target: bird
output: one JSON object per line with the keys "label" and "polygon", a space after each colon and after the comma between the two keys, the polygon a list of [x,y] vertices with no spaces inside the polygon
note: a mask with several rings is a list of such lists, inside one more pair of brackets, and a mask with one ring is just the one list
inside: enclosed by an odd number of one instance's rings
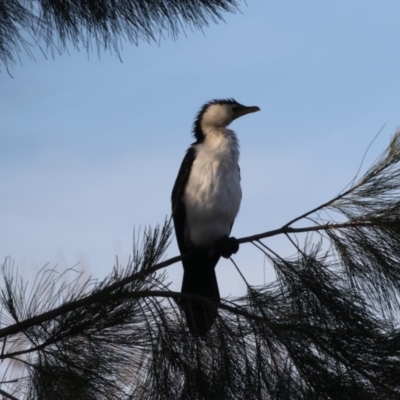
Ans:
{"label": "bird", "polygon": [[228,258],[239,250],[237,239],[229,236],[240,206],[242,195],[240,182],[239,153],[239,141],[234,131],[227,128],[231,122],[239,117],[261,110],[256,106],[245,106],[232,99],[215,99],[204,104],[196,115],[193,127],[193,135],[195,139],[186,152],[177,176],[172,192],[172,215],[178,247],[181,254],[184,272],[181,291],[183,295],[180,301],[190,333],[197,337],[203,337],[209,332],[217,316],[220,297],[215,268],[221,256]]}

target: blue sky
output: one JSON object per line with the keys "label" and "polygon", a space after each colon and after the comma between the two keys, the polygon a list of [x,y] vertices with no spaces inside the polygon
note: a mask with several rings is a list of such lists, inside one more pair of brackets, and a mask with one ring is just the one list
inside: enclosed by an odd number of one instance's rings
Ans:
{"label": "blue sky", "polygon": [[[386,125],[368,153],[364,166],[368,166],[384,149],[400,121],[400,23],[400,3],[396,1],[284,1],[253,0],[240,5],[241,13],[225,15],[226,23],[212,24],[202,32],[188,30],[175,41],[167,37],[156,44],[140,43],[138,47],[124,42],[120,61],[114,54],[77,52],[70,46],[69,54],[46,59],[38,49],[33,49],[35,60],[22,53],[21,62],[11,69],[12,78],[3,70],[0,79],[0,257],[10,256],[25,278],[30,279],[47,263],[62,270],[76,265],[95,277],[103,277],[112,269],[116,254],[124,264],[131,253],[133,228],[161,222],[170,212],[170,193],[185,150],[192,141],[191,130],[193,119],[201,105],[209,99],[231,97],[246,105],[259,105],[261,112],[249,115],[231,124],[240,138],[243,198],[240,212],[233,229],[233,235],[239,237],[274,229],[296,216],[335,196],[354,176],[366,149],[377,132]],[[261,284],[273,279],[273,273],[261,254],[249,244],[243,246],[235,258],[251,284]],[[244,295],[245,287],[229,262],[222,261],[217,269],[222,295]],[[181,280],[181,265],[169,268],[171,288],[179,291]],[[289,243],[272,238],[268,243],[283,252],[292,252]],[[168,250],[167,258],[178,254],[174,241]]]}

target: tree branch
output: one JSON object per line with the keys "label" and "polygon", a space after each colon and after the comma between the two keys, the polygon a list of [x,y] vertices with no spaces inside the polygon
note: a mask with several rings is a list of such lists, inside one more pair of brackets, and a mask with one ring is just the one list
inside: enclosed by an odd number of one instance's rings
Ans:
{"label": "tree branch", "polygon": [[[183,259],[185,255],[159,262],[167,247],[171,233],[171,224],[167,220],[162,229],[145,232],[141,249],[134,248],[133,259],[124,270],[117,265],[106,279],[89,290],[90,280],[81,285],[76,282],[58,287],[60,280],[48,276],[39,282],[31,300],[25,299],[26,285],[15,280],[12,268],[4,268],[6,287],[2,291],[2,304],[9,313],[2,318],[12,317],[16,323],[0,330],[0,337],[4,340],[2,357],[9,358],[26,354],[29,365],[33,382],[40,382],[40,390],[47,390],[49,382],[58,381],[58,388],[74,390],[70,383],[83,374],[80,385],[98,398],[110,398],[119,385],[113,377],[125,376],[127,370],[136,372],[139,387],[154,388],[169,398],[197,398],[190,385],[196,386],[204,398],[230,398],[228,394],[215,391],[217,387],[235,393],[254,393],[248,398],[277,398],[311,398],[320,393],[329,397],[338,386],[347,398],[370,398],[364,394],[372,393],[374,397],[383,388],[389,394],[398,392],[397,372],[400,367],[400,332],[396,329],[400,290],[400,132],[397,132],[385,154],[348,191],[292,220],[280,228],[237,239],[239,244],[252,243],[265,253],[276,272],[276,282],[258,287],[247,285],[247,296],[219,302],[204,297],[168,291],[164,273],[155,272]],[[197,340],[188,335],[179,311],[182,297],[221,310],[213,331],[207,337]],[[298,251],[293,257],[282,257],[262,239],[284,234]],[[322,218],[320,214],[328,209],[342,214],[346,221],[335,223]],[[321,239],[315,245],[308,235],[303,248],[294,234],[316,232]],[[216,378],[215,385],[205,385],[207,373],[210,379]],[[196,384],[193,372],[200,371],[202,377]],[[300,220],[309,226],[292,227]],[[264,381],[259,381],[261,370],[266,371]],[[332,245],[325,251],[325,238]],[[237,374],[237,387],[230,372]],[[57,398],[50,389],[48,398]],[[272,386],[270,376],[277,384]]]}
{"label": "tree branch", "polygon": [[[78,309],[85,306],[92,304],[104,302],[106,297],[114,291],[123,287],[129,283],[146,275],[151,274],[159,270],[182,260],[182,256],[176,256],[133,274],[92,294],[78,300],[67,303],[50,311],[43,313],[39,315],[9,326],[0,330],[0,339],[25,330],[31,327],[56,318],[61,315]],[[257,241],[261,239],[270,237],[281,234],[310,232],[314,231],[329,230],[374,225],[369,221],[348,221],[350,222],[335,224],[329,224],[299,228],[292,228],[285,225],[281,228],[250,236],[237,239],[240,244]],[[172,293],[170,292],[154,292],[157,293]],[[138,297],[143,297],[141,293]],[[167,297],[175,297],[171,295]]]}
{"label": "tree branch", "polygon": [[343,223],[335,223],[337,224],[328,223],[323,225],[313,226],[298,228],[292,228],[286,224],[281,228],[250,236],[237,239],[240,244],[251,242],[281,234],[298,233],[312,232],[319,231],[326,231],[345,228],[360,227],[371,226],[375,225],[370,221],[364,221],[358,220],[356,221],[350,221]]}

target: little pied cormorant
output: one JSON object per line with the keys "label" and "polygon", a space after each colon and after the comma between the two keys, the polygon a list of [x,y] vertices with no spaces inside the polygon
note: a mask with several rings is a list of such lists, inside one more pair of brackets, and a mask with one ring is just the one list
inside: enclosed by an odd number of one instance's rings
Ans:
{"label": "little pied cormorant", "polygon": [[182,163],[172,193],[172,213],[179,250],[184,257],[182,261],[184,272],[181,293],[206,297],[208,302],[182,298],[181,302],[190,332],[196,336],[203,336],[208,333],[218,313],[217,304],[221,301],[215,271],[215,267],[221,255],[227,258],[238,251],[239,246],[235,238],[229,236],[236,216],[239,210],[242,195],[240,186],[239,153],[239,144],[235,133],[226,127],[235,119],[246,114],[259,111],[259,106],[246,107],[231,99],[210,101],[201,108],[195,119],[193,133],[196,140],[188,149]]}

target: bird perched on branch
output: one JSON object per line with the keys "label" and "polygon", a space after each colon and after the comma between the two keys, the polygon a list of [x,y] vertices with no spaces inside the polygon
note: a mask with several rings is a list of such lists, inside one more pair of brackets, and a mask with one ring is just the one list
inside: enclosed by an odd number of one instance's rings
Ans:
{"label": "bird perched on branch", "polygon": [[203,336],[208,333],[218,313],[217,304],[221,301],[215,271],[215,267],[221,255],[227,258],[238,251],[239,246],[236,239],[229,236],[236,216],[239,210],[242,195],[240,186],[239,153],[239,144],[235,133],[226,127],[236,118],[260,110],[257,106],[246,107],[231,99],[210,101],[201,108],[194,122],[193,133],[196,140],[188,149],[182,163],[172,193],[172,213],[179,250],[183,256],[184,273],[181,293],[194,296],[194,298],[182,297],[181,301],[190,332],[196,336]]}

